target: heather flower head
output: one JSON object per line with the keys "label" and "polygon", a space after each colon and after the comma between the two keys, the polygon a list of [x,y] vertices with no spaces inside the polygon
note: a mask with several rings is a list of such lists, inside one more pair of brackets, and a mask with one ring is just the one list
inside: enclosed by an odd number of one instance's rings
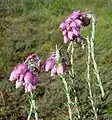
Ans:
{"label": "heather flower head", "polygon": [[56,49],[56,53],[52,53],[46,60],[45,64],[44,65],[44,69],[47,73],[48,71],[52,74],[50,75],[53,76],[57,74],[60,75],[60,74],[64,74],[66,65],[65,63],[65,59],[62,57],[61,57],[58,49]]}
{"label": "heather flower head", "polygon": [[79,37],[80,39],[80,32],[81,26],[84,26],[85,27],[89,25],[90,23],[90,19],[87,15],[86,13],[82,13],[79,11],[72,11],[74,12],[70,15],[69,15],[67,19],[60,24],[59,28],[62,33],[64,37],[64,43],[66,43],[70,41],[74,41],[75,40],[76,42]]}
{"label": "heather flower head", "polygon": [[30,92],[35,89],[37,84],[39,83],[39,79],[35,74],[34,68],[40,69],[42,65],[42,63],[41,59],[37,56],[35,55],[37,54],[33,54],[29,56],[28,56],[24,63],[18,64],[13,70],[10,75],[9,80],[11,81],[15,81],[16,88],[18,88],[22,86],[24,87],[25,91],[26,92]]}

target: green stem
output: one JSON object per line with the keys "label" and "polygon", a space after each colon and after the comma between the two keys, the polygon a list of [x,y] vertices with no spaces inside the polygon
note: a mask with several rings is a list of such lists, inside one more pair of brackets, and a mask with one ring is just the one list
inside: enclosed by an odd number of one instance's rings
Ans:
{"label": "green stem", "polygon": [[33,108],[32,104],[30,104],[30,110],[27,120],[30,120]]}
{"label": "green stem", "polygon": [[32,104],[34,109],[35,119],[36,120],[38,120],[38,115],[36,111],[35,100],[32,100]]}
{"label": "green stem", "polygon": [[33,110],[34,110],[35,118],[35,120],[38,120],[38,115],[36,111],[36,107],[35,103],[34,96],[32,92],[30,92],[30,102],[31,100],[30,107],[31,105],[30,110],[30,112],[28,116],[27,120],[30,120],[31,115]]}
{"label": "green stem", "polygon": [[[74,43],[72,41],[71,50],[71,61],[70,59],[71,65],[71,73],[73,77],[75,74],[74,71]],[[80,118],[80,113],[78,107],[76,105],[76,110],[78,117],[79,120]],[[78,102],[77,97],[75,94],[75,103],[77,103]],[[74,90],[74,91],[76,95],[76,90]],[[71,79],[75,80],[73,78]]]}

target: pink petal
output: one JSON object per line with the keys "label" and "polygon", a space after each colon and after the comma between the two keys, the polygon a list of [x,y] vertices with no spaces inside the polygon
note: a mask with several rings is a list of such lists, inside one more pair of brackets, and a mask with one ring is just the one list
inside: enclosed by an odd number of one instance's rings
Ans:
{"label": "pink petal", "polygon": [[24,75],[22,73],[19,78],[19,81],[23,81],[24,79]]}
{"label": "pink petal", "polygon": [[68,23],[66,28],[68,32],[71,28],[71,27]]}
{"label": "pink petal", "polygon": [[24,82],[28,84],[29,82],[30,84],[33,78],[33,74],[31,72],[27,72],[26,74],[25,72],[24,81]]}
{"label": "pink petal", "polygon": [[76,19],[75,22],[78,27],[79,27],[83,24],[82,23],[80,20]]}
{"label": "pink petal", "polygon": [[33,78],[31,82],[33,86],[34,84],[36,86],[39,82],[39,78],[37,77],[33,74]]}
{"label": "pink petal", "polygon": [[57,66],[55,64],[51,70],[51,76],[55,76],[53,75],[57,73]]}
{"label": "pink petal", "polygon": [[23,81],[16,80],[16,89],[22,86],[23,85]]}
{"label": "pink petal", "polygon": [[14,69],[10,75],[9,79],[10,81],[14,81],[14,80],[18,79],[19,75],[18,71],[15,69]]}
{"label": "pink petal", "polygon": [[72,31],[68,31],[68,37],[71,41],[73,39],[73,35],[74,35]]}
{"label": "pink petal", "polygon": [[76,27],[76,23],[73,21],[70,25],[70,27]]}
{"label": "pink petal", "polygon": [[55,60],[53,59],[48,59],[45,64],[45,70],[47,73],[50,69],[51,70],[55,63]]}
{"label": "pink petal", "polygon": [[78,17],[82,14],[81,13],[80,11],[73,11],[72,16],[71,14],[71,18],[75,20],[75,19],[80,18]]}
{"label": "pink petal", "polygon": [[67,18],[66,21],[66,23],[70,24],[72,22],[71,18]]}
{"label": "pink petal", "polygon": [[64,68],[63,64],[58,64],[57,68],[57,72],[58,76],[59,74],[63,74],[64,72]]}
{"label": "pink petal", "polygon": [[28,70],[29,70],[28,67],[28,65],[27,65],[23,63],[24,64],[19,64],[16,69],[17,69],[18,73],[23,74]]}
{"label": "pink petal", "polygon": [[34,89],[33,88],[31,83],[27,84],[25,86],[25,92],[30,92]]}
{"label": "pink petal", "polygon": [[64,22],[62,22],[59,27],[61,31],[65,29],[66,25]]}
{"label": "pink petal", "polygon": [[64,35],[64,43],[66,43],[70,40],[69,39],[67,35]]}
{"label": "pink petal", "polygon": [[73,28],[73,32],[75,36],[79,36],[80,34],[79,28]]}

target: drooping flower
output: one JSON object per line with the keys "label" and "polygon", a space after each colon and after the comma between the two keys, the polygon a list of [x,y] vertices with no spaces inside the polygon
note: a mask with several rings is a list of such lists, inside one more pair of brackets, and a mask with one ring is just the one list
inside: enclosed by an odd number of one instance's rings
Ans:
{"label": "drooping flower", "polygon": [[57,65],[54,65],[52,69],[51,70],[51,76],[55,76],[53,75],[57,74]]}
{"label": "drooping flower", "polygon": [[14,69],[11,73],[9,79],[11,81],[17,80],[19,76],[19,75],[16,69]]}
{"label": "drooping flower", "polygon": [[17,80],[16,81],[16,89],[22,86],[23,85],[23,81]]}
{"label": "drooping flower", "polygon": [[53,76],[57,74],[60,75],[60,74],[64,74],[65,70],[65,66],[66,66],[64,58],[59,55],[58,56],[58,51],[56,55],[56,53],[51,54],[50,57],[47,58],[44,69],[45,69],[46,73],[47,72],[49,71],[51,74],[51,76]]}
{"label": "drooping flower", "polygon": [[57,69],[57,73],[58,75],[62,74],[63,76],[65,69],[65,63],[60,63],[59,65],[58,63]]}
{"label": "drooping flower", "polygon": [[84,26],[85,27],[89,25],[90,23],[90,19],[87,15],[86,13],[82,13],[79,11],[72,11],[74,12],[70,15],[68,17],[65,21],[60,24],[59,28],[62,33],[64,37],[64,43],[67,43],[69,41],[73,41],[77,42],[77,39],[81,38],[80,32],[81,26]]}
{"label": "drooping flower", "polygon": [[51,54],[52,55],[48,58],[46,60],[44,67],[45,71],[47,72],[51,70],[55,64],[56,56],[53,54],[55,53]]}
{"label": "drooping flower", "polygon": [[28,56],[24,63],[18,64],[11,73],[9,79],[11,81],[15,81],[16,89],[17,89],[22,86],[24,87],[25,91],[26,92],[30,92],[36,88],[36,86],[39,82],[39,78],[37,77],[32,69],[35,68],[36,68],[40,69],[42,65],[41,60],[38,56],[35,55],[37,54],[33,54],[29,56]]}

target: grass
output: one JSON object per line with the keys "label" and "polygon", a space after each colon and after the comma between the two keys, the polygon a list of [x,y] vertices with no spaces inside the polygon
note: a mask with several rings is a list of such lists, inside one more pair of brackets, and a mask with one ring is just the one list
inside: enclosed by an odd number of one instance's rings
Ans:
{"label": "grass", "polygon": [[[42,0],[13,0],[7,1],[1,0],[0,3],[0,93],[1,91],[0,98],[0,120],[16,120],[18,116],[26,116],[27,107],[25,107],[26,101],[24,93],[20,90],[15,90],[14,86],[8,81],[8,77],[13,67],[19,62],[23,61],[24,59],[29,53],[34,52],[38,53],[43,56],[47,56],[49,51],[52,51],[55,47],[55,43],[59,46],[63,44],[63,38],[58,28],[59,24],[73,11],[71,10],[78,9],[84,11],[90,11],[96,14],[97,18],[96,38],[95,43],[95,50],[96,58],[103,83],[105,90],[106,96],[104,100],[101,100],[95,105],[102,110],[99,114],[101,120],[110,120],[112,117],[112,94],[111,96],[112,84],[111,78],[112,72],[112,45],[111,41],[112,35],[112,27],[111,29],[112,22],[111,17],[112,19],[112,10],[111,8],[112,4],[112,0],[77,0]],[[63,103],[66,102],[65,94],[63,92],[62,85],[60,81],[54,78],[49,78],[49,76],[41,73],[41,82],[36,91],[37,95],[37,102],[39,105],[39,116],[44,118],[46,120],[64,120],[67,113],[67,110]],[[88,93],[87,91],[85,79],[86,65],[86,50],[82,50],[76,47],[76,59],[75,64],[77,76],[79,80],[75,84],[79,86],[78,91],[81,102],[82,102],[81,106],[84,110],[84,114],[88,113],[87,114],[88,120],[92,119],[92,115],[87,111],[90,109],[87,100]],[[94,92],[99,94],[100,92],[96,86],[96,78],[92,75],[93,88]],[[86,37],[89,33],[90,28],[86,28],[85,30],[82,30],[82,34]],[[96,100],[98,97],[96,95]],[[17,97],[15,100],[15,96]]]}

